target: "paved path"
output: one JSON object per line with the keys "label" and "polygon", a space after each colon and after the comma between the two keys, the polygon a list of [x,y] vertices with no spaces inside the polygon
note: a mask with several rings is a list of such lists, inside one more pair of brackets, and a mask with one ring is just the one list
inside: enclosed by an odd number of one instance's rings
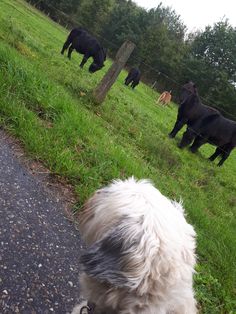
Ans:
{"label": "paved path", "polygon": [[40,180],[29,173],[25,166],[15,157],[12,149],[0,131],[0,258],[0,313],[18,313],[23,314],[40,313],[45,314],[50,313],[69,314],[79,298],[78,275],[78,259],[81,245],[78,232],[74,227],[65,217],[63,213],[64,209],[62,203],[47,191]]}

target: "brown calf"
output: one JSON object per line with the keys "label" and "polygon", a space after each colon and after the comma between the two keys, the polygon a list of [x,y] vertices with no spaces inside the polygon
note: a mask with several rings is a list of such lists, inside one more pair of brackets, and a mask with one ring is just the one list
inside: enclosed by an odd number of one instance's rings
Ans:
{"label": "brown calf", "polygon": [[171,97],[171,90],[170,92],[166,91],[164,91],[160,96],[157,101],[157,104],[168,105],[170,103],[171,99],[172,95]]}

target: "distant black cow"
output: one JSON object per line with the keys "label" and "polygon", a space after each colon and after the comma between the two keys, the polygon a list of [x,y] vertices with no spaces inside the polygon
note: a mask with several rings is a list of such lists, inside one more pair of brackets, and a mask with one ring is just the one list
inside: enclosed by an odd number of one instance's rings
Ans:
{"label": "distant black cow", "polygon": [[74,49],[79,53],[83,54],[84,56],[81,63],[80,62],[80,67],[83,68],[84,64],[87,62],[88,58],[92,57],[93,58],[93,62],[90,66],[89,68],[89,72],[93,73],[101,69],[104,65],[104,63],[106,59],[106,52],[104,48],[100,45],[96,38],[95,38],[88,33],[85,29],[81,28],[74,28],[70,33],[66,41],[63,46],[62,51],[61,49],[61,54],[65,54],[63,52],[69,48],[68,53],[68,58],[71,59],[71,54]]}
{"label": "distant black cow", "polygon": [[139,69],[137,68],[131,68],[131,69],[128,74],[128,75],[125,80],[125,85],[127,85],[128,86],[131,82],[131,87],[134,89],[139,83],[141,77],[141,73]]}
{"label": "distant black cow", "polygon": [[188,127],[187,130],[184,134],[179,147],[183,147],[186,146],[192,142],[196,135],[196,132],[198,128],[199,124],[203,118],[210,116],[217,116],[221,114],[215,109],[211,107],[203,105],[198,95],[197,89],[195,84],[191,81],[184,85],[181,89],[180,99],[181,103],[179,108],[176,122],[174,127],[170,133],[169,132],[169,137],[174,138],[176,135],[186,123]]}
{"label": "distant black cow", "polygon": [[208,143],[215,145],[217,147],[213,155],[208,158],[212,161],[215,160],[219,156],[221,156],[221,160],[219,161],[218,166],[222,166],[224,162],[229,156],[231,152],[236,146],[236,122],[228,119],[220,115],[210,116],[203,119],[200,124],[198,128],[199,135],[195,139],[190,149],[194,154],[203,144]]}

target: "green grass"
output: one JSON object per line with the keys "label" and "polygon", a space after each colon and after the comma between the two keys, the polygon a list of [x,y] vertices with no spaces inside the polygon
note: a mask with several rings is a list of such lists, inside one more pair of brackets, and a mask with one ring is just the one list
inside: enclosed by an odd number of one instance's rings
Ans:
{"label": "green grass", "polygon": [[197,241],[198,264],[195,279],[195,290],[201,312],[209,314],[220,313],[236,313],[235,293],[236,269],[236,178],[236,154],[235,150],[222,168],[216,167],[216,163],[207,162],[207,158],[216,148],[206,144],[197,155],[193,155],[187,150],[180,151],[177,147],[177,141],[181,138],[182,131],[175,140],[170,140],[167,135],[175,121],[177,109],[174,104],[166,108],[156,106],[155,101],[159,95],[142,83],[135,91],[123,86],[125,72],[121,73],[103,105],[97,106],[93,103],[91,95],[93,89],[109,67],[110,61],[103,70],[91,75],[88,71],[89,62],[82,71],[79,67],[81,57],[74,52],[71,62],[59,53],[68,32],[22,1],[12,0],[1,0],[0,5],[0,125],[19,138],[30,156],[43,162],[51,171],[64,177],[74,186],[78,201],[77,209],[94,190],[115,178],[126,178],[131,175],[140,178],[150,178],[165,195],[178,200],[182,197],[186,210],[188,219],[194,226],[198,234]]}

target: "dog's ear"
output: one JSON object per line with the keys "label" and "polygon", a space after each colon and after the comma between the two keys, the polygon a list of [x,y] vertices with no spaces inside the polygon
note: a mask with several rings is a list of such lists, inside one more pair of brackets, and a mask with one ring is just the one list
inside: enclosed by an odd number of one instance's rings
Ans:
{"label": "dog's ear", "polygon": [[[105,282],[115,287],[127,288],[132,290],[137,289],[141,296],[148,291],[150,278],[158,276],[158,266],[153,267],[157,262],[159,258],[160,239],[155,235],[152,236],[142,228],[142,219],[138,218],[122,217],[121,222],[116,224],[116,226],[100,240],[91,245],[81,256],[80,261],[82,270],[89,276],[94,278],[101,282]],[[168,270],[168,262],[164,265]],[[149,271],[153,269],[151,273]],[[140,223],[140,228],[138,227]]]}
{"label": "dog's ear", "polygon": [[81,256],[80,261],[82,269],[87,275],[97,279],[102,282],[106,282],[116,287],[122,287],[133,288],[135,284],[135,280],[129,279],[129,267],[133,268],[130,262],[131,259],[135,260],[135,252],[139,242],[140,242],[140,238],[138,234],[135,240],[131,239],[127,236],[127,226],[119,225],[101,239],[84,251]]}

